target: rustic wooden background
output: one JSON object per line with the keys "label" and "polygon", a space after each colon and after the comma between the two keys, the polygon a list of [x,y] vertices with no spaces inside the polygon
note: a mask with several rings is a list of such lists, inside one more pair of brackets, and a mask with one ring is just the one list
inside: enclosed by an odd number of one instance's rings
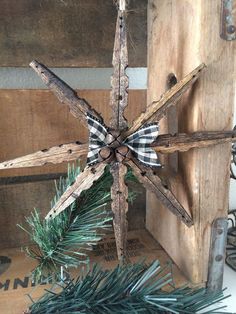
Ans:
{"label": "rustic wooden background", "polygon": [[[163,119],[161,126],[161,132],[165,133],[170,127],[174,120],[179,132],[213,131],[232,130],[232,122],[235,93],[235,81],[236,41],[225,41],[220,36],[221,1],[155,0],[149,0],[148,12],[148,103],[160,97],[167,87],[167,80],[171,72],[175,75],[178,81],[202,62],[206,63],[207,68],[196,83],[176,106],[176,114],[169,119]],[[172,190],[180,202],[190,209],[194,223],[194,227],[188,228],[183,224],[163,206],[159,203],[155,196],[148,193],[147,202],[147,228],[191,281],[198,284],[207,282],[212,221],[219,217],[227,217],[229,197],[229,169],[231,153],[231,144],[226,143],[202,149],[192,149],[187,152],[179,153],[177,166],[178,174],[178,180],[173,181],[173,175],[169,178]]]}
{"label": "rustic wooden background", "polygon": [[[73,117],[69,112],[67,106],[61,104],[50,91],[44,90],[0,90],[0,161],[6,160],[59,144],[78,140],[83,141],[87,141],[88,137],[87,130],[79,124],[78,120]],[[0,248],[13,247],[21,245],[28,241],[28,237],[15,225],[18,223],[22,224],[25,220],[25,216],[29,215],[34,207],[41,209],[44,215],[49,209],[50,201],[54,193],[54,180],[67,171],[67,163],[56,165],[46,165],[41,167],[37,167],[17,169],[12,169],[0,171],[0,213],[1,217],[0,240]],[[84,90],[80,92],[80,96],[86,98],[92,106],[102,113],[104,120],[108,122],[110,116],[109,99],[109,90]],[[141,192],[138,198],[130,207],[128,217],[130,228],[133,229],[144,227],[145,213],[145,192],[139,185],[137,189]],[[129,108],[125,113],[130,122],[146,107],[146,90],[131,90],[129,93]]]}
{"label": "rustic wooden background", "polygon": [[[0,66],[27,66],[32,59],[37,59],[48,66],[61,67],[110,67],[111,65],[116,16],[116,10],[112,0],[10,0],[0,0]],[[147,33],[146,20],[146,15],[147,0],[128,0],[128,30],[129,66],[146,66],[146,37]]]}
{"label": "rustic wooden background", "polygon": [[[37,59],[49,67],[111,67],[116,17],[116,10],[112,0],[10,0],[0,0],[0,67],[26,67],[33,59]],[[86,141],[88,135],[86,131],[73,116],[69,114],[67,107],[60,104],[52,93],[46,90],[18,90],[0,89],[0,161],[6,160],[20,156],[52,146],[77,140]],[[25,217],[29,215],[34,207],[41,209],[44,215],[49,209],[50,201],[54,193],[54,180],[67,171],[67,164],[60,165],[48,165],[41,167],[0,171],[0,214],[1,218],[0,239],[0,248],[20,246],[28,242],[28,237],[15,225],[24,223]],[[129,0],[128,5],[127,21],[128,25],[129,59],[129,65],[137,67],[146,66],[147,52],[147,26],[147,0]],[[108,120],[110,115],[108,90],[82,90],[79,95],[85,98]],[[130,208],[128,217],[131,229],[145,227],[145,194],[143,189],[139,186],[141,192],[139,197]],[[129,94],[129,107],[126,114],[131,122],[146,105],[146,90],[131,90]]]}

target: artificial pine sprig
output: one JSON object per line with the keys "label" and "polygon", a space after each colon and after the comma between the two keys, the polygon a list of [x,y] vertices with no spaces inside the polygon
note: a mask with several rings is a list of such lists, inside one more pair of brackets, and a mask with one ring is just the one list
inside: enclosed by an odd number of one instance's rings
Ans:
{"label": "artificial pine sprig", "polygon": [[[89,260],[87,253],[104,235],[111,226],[112,217],[111,212],[107,207],[111,200],[110,189],[113,180],[110,172],[106,169],[103,176],[93,184],[90,189],[83,191],[79,199],[58,215],[53,219],[46,220],[40,217],[39,211],[35,209],[32,213],[30,217],[26,218],[29,228],[27,231],[23,226],[19,226],[30,235],[33,245],[25,248],[26,253],[32,258],[37,260],[38,264],[32,273],[33,279],[38,281],[45,277],[47,278],[53,275],[54,279],[60,276],[60,267],[76,267],[82,264],[88,264]],[[52,207],[65,191],[75,180],[80,171],[80,166],[68,166],[68,173],[66,178],[61,178],[56,185],[56,194],[51,204]],[[129,170],[125,179],[129,181],[135,181],[134,177]],[[132,201],[135,196],[135,192],[129,192],[129,201]]]}
{"label": "artificial pine sprig", "polygon": [[30,311],[31,314],[53,314],[57,313],[70,314],[76,313],[79,314],[135,314],[140,313],[144,314],[169,313],[221,313],[218,311],[226,307],[215,305],[215,310],[209,310],[209,307],[224,299],[223,292],[213,293],[208,293],[206,289],[191,289],[186,287],[177,289],[173,289],[169,293],[162,289],[171,282],[172,278],[171,274],[165,274],[158,261],[154,261],[151,265],[147,265],[143,262],[118,266],[112,270],[103,270],[96,264],[91,270],[84,274],[82,274],[74,281],[71,280],[62,287],[59,292],[53,291],[47,293],[38,301],[31,306]]}

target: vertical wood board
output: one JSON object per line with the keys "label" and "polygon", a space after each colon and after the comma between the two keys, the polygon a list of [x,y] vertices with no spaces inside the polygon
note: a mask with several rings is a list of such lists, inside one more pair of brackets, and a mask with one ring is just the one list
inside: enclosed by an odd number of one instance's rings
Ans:
{"label": "vertical wood board", "polygon": [[[220,39],[220,17],[221,1],[155,0],[150,0],[148,8],[148,68],[149,72],[148,81],[148,103],[158,98],[166,89],[168,75],[173,72],[179,80],[202,62],[207,63],[207,68],[199,80],[185,96],[177,106],[178,132],[213,131],[231,130],[235,92],[235,48],[236,42],[228,42]],[[179,201],[190,207],[194,222],[194,226],[189,229],[180,222],[167,210],[161,206],[153,195],[148,194],[147,209],[147,228],[160,243],[177,264],[194,283],[205,283],[207,278],[211,225],[215,218],[227,215],[228,203],[230,148],[230,144],[222,144],[217,146],[201,149],[193,149],[188,152],[178,154],[178,177],[182,180],[178,183],[170,177],[169,179],[173,190]],[[162,123],[161,127],[162,133],[167,131],[168,121],[165,119]]]}

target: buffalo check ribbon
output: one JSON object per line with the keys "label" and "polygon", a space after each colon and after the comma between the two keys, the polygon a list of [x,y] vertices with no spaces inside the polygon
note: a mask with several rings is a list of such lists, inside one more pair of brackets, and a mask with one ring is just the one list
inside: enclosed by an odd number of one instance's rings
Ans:
{"label": "buffalo check ribbon", "polygon": [[[150,145],[156,138],[159,132],[159,127],[157,123],[151,123],[153,124],[148,124],[142,127],[138,130],[123,140],[121,144],[127,146],[133,153],[133,154],[139,161],[148,166],[152,166],[159,167],[161,166],[159,159],[155,151]],[[99,151],[104,147],[109,146],[107,142],[107,136],[109,133],[108,129],[97,119],[91,115],[87,115],[87,119],[89,132],[89,149],[87,157],[87,164],[90,165],[95,164],[100,161]]]}

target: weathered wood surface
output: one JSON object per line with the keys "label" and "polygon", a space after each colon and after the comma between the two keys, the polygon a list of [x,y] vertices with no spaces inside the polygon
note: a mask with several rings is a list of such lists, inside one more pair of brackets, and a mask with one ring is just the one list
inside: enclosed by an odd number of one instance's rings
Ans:
{"label": "weathered wood surface", "polygon": [[[113,42],[115,30],[116,16],[117,12],[112,0],[68,0],[64,1],[44,0],[1,0],[0,23],[0,31],[1,35],[0,46],[0,66],[28,66],[29,62],[34,59],[38,59],[48,66],[66,67],[110,67],[112,59]],[[127,3],[128,17],[129,46],[130,58],[130,66],[146,66],[146,16],[147,0],[131,0]]]}
{"label": "weathered wood surface", "polygon": [[58,201],[46,216],[46,219],[50,219],[55,217],[56,216],[71,205],[81,194],[84,191],[90,188],[93,184],[96,181],[103,175],[106,165],[105,163],[100,163],[91,167],[86,167],[77,177],[75,182],[69,187],[67,189],[63,194]]}
{"label": "weathered wood surface", "polygon": [[45,165],[49,163],[56,164],[66,162],[74,161],[78,159],[87,155],[88,151],[88,144],[81,144],[79,141],[74,143],[64,144],[46,149],[11,160],[1,163],[0,164],[0,170],[4,169],[21,168],[30,167],[41,166]]}
{"label": "weathered wood surface", "polygon": [[160,99],[156,101],[152,101],[148,106],[145,112],[142,113],[133,123],[130,129],[126,133],[126,137],[138,130],[142,126],[146,123],[159,121],[166,113],[167,109],[176,104],[181,97],[193,84],[198,78],[200,74],[205,67],[205,64],[201,64],[178,83],[173,86],[173,87],[163,94],[161,95]]}
{"label": "weathered wood surface", "polygon": [[[190,133],[204,131],[232,131],[232,117],[235,92],[235,48],[236,42],[228,42],[220,39],[220,15],[221,5],[220,1],[206,1],[150,0],[148,11],[148,32],[149,36],[148,45],[148,67],[149,71],[148,84],[148,103],[157,100],[166,89],[167,80],[170,73],[174,74],[178,81],[201,62],[206,64],[207,68],[199,79],[189,92],[176,107],[177,111],[178,131],[182,133]],[[171,189],[181,203],[187,198],[190,205],[190,209],[194,222],[194,227],[187,228],[159,203],[153,194],[148,193],[147,210],[147,228],[160,243],[191,281],[195,283],[205,283],[207,279],[211,224],[215,218],[227,215],[228,201],[230,150],[231,144],[227,143],[202,149],[191,149],[190,151],[178,154],[178,173],[183,180],[183,184],[171,181]],[[161,132],[166,134],[167,122],[164,118],[164,123],[161,124]]]}
{"label": "weathered wood surface", "polygon": [[180,133],[172,135],[168,134],[159,135],[155,141],[151,145],[157,153],[172,153],[178,151],[182,152],[187,151],[192,148],[201,148],[224,143],[227,142],[236,142],[236,131],[212,131],[210,132],[196,132],[188,134],[184,133]]}
{"label": "weathered wood surface", "polygon": [[103,118],[94,110],[92,108],[84,99],[80,98],[78,94],[70,87],[45,66],[34,60],[29,64],[35,71],[46,85],[55,95],[61,103],[64,103],[69,106],[69,109],[73,116],[79,119],[80,123],[87,127],[87,122],[86,115],[89,113],[93,115],[97,118],[103,123]]}
{"label": "weathered wood surface", "polygon": [[0,248],[20,247],[30,242],[28,235],[16,226],[19,224],[26,226],[25,220],[35,208],[40,209],[43,218],[50,209],[50,202],[55,194],[55,188],[54,179],[49,181],[44,181],[23,183],[19,184],[3,185],[0,186],[0,213],[1,217],[0,240]]}
{"label": "weathered wood surface", "polygon": [[[0,153],[0,162],[13,159],[17,157],[33,153],[50,147],[57,146],[63,143],[71,143],[77,141],[84,143],[88,142],[88,133],[86,128],[81,126],[80,122],[71,115],[66,105],[61,105],[58,100],[50,91],[40,90],[0,90],[0,140],[1,144]],[[102,115],[107,125],[111,116],[109,102],[110,90],[84,90],[79,92],[81,98],[86,98],[89,103]],[[47,164],[41,167],[1,170],[0,175],[5,177],[31,175],[37,174],[65,172],[67,168],[67,163],[54,165]],[[125,115],[128,121],[132,121],[146,106],[146,91],[142,90],[130,90],[129,95],[128,110],[126,110]]]}
{"label": "weathered wood surface", "polygon": [[114,231],[116,242],[117,254],[119,261],[124,261],[127,257],[127,240],[128,224],[127,219],[128,205],[127,201],[128,197],[128,188],[125,183],[124,179],[127,171],[127,167],[121,163],[113,162],[110,167],[110,170],[113,177],[113,184],[111,187],[111,196],[112,202],[111,206],[113,214],[113,221]]}
{"label": "weathered wood surface", "polygon": [[112,115],[110,123],[111,127],[117,130],[124,130],[127,126],[127,121],[124,115],[124,111],[127,106],[128,102],[128,94],[127,90],[129,83],[128,77],[125,72],[128,65],[127,37],[127,33],[126,16],[125,12],[119,11],[117,16],[116,31],[114,46],[112,63],[113,67],[113,74],[111,78],[111,87],[112,89],[110,95],[110,104],[112,112]]}
{"label": "weathered wood surface", "polygon": [[182,206],[168,187],[165,187],[158,176],[152,170],[148,168],[143,166],[134,160],[127,161],[127,163],[132,169],[134,173],[137,178],[143,185],[149,191],[154,193],[160,202],[167,208],[185,224],[189,227],[192,226],[193,222],[190,213],[186,211],[186,209]]}

